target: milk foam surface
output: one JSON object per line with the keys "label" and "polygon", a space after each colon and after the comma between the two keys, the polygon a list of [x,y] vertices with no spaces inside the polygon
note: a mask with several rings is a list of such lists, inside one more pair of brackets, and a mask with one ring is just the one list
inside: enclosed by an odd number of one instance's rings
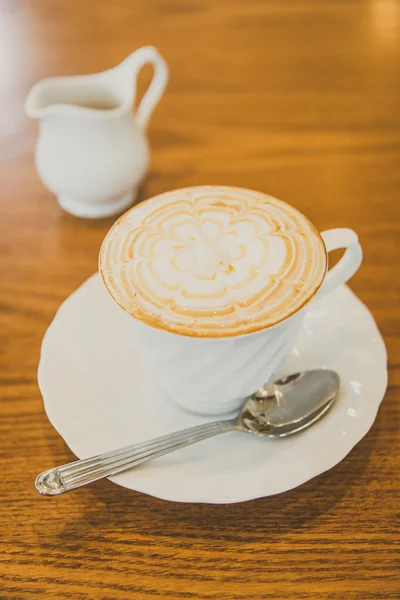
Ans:
{"label": "milk foam surface", "polygon": [[107,234],[100,252],[100,271],[106,286],[115,301],[131,315],[153,326],[172,332],[195,337],[223,337],[244,334],[277,324],[298,310],[311,298],[322,283],[327,265],[326,252],[322,239],[308,219],[291,206],[264,194],[239,188],[212,186],[202,186],[168,192],[137,205],[120,218]]}

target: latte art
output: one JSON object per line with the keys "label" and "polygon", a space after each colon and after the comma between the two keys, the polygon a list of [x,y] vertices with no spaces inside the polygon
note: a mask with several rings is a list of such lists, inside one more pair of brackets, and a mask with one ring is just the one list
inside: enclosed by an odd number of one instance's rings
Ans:
{"label": "latte art", "polygon": [[232,187],[203,186],[179,190],[163,194],[136,206],[120,218],[107,234],[100,251],[100,269],[105,285],[116,302],[134,317],[156,327],[176,333],[197,337],[224,337],[248,333],[276,324],[300,309],[312,296],[322,283],[327,264],[325,247],[321,238],[309,221],[292,206],[260,193]]}

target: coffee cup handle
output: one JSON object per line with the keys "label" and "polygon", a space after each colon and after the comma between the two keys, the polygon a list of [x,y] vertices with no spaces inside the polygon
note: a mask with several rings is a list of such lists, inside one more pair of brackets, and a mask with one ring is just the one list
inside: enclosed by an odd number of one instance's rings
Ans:
{"label": "coffee cup handle", "polygon": [[358,241],[357,235],[353,230],[345,228],[339,228],[322,232],[321,235],[326,247],[327,252],[342,248],[345,249],[345,253],[336,265],[331,269],[327,273],[317,296],[319,298],[332,291],[337,287],[347,282],[357,271],[362,261],[362,249]]}

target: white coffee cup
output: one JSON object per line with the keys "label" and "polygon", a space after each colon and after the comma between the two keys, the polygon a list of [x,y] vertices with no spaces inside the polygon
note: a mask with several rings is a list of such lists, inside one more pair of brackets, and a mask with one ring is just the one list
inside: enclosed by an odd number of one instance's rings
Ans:
{"label": "white coffee cup", "polygon": [[[151,372],[156,377],[159,384],[173,401],[188,411],[204,415],[222,415],[238,410],[244,399],[262,385],[283,362],[291,350],[298,334],[307,305],[288,318],[276,325],[243,335],[213,338],[192,337],[173,333],[150,326],[134,318],[128,320],[136,343]],[[330,292],[350,279],[358,269],[362,260],[362,250],[355,232],[349,229],[333,229],[321,233],[327,252],[341,248],[345,249],[345,253],[338,263],[326,273],[322,286],[310,301]]]}

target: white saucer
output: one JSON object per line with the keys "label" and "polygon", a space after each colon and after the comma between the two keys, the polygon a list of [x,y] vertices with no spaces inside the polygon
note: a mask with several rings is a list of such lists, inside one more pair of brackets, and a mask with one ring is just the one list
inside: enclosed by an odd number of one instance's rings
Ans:
{"label": "white saucer", "polygon": [[[238,432],[221,435],[111,478],[119,485],[169,500],[187,502],[232,503],[280,493],[295,487],[331,468],[343,459],[372,426],[387,385],[386,350],[381,336],[369,311],[348,288],[343,287],[311,305],[298,340],[281,374],[310,368],[325,367],[338,371],[342,381],[341,395],[331,412],[315,426],[293,437],[277,440],[264,440]],[[66,300],[57,313],[44,338],[38,377],[48,417],[74,453],[82,458],[203,422],[206,418],[187,413],[164,398],[157,387],[156,374],[148,375],[141,365],[140,351],[124,333],[127,316],[114,304],[105,291],[98,275],[94,275]]]}

